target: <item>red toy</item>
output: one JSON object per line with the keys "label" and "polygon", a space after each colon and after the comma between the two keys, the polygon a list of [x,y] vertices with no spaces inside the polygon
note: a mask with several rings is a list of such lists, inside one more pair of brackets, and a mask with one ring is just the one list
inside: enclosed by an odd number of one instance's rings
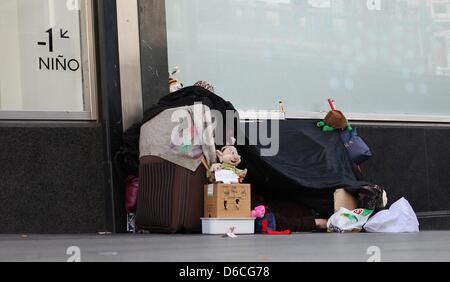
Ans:
{"label": "red toy", "polygon": [[262,223],[262,228],[263,234],[270,235],[290,235],[292,234],[291,230],[279,231],[274,231],[268,228],[268,222],[267,220],[263,220]]}

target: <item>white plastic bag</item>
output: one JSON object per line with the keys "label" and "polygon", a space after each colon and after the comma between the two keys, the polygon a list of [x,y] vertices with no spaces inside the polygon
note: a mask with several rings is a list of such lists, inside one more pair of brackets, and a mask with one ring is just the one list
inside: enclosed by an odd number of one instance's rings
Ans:
{"label": "white plastic bag", "polygon": [[419,232],[419,223],[416,215],[413,209],[409,203],[404,197],[391,206],[390,210],[385,210],[378,213],[371,218],[364,227],[367,232],[374,233],[415,233]]}
{"label": "white plastic bag", "polygon": [[365,224],[368,220],[373,211],[364,209],[358,209],[351,211],[345,208],[342,208],[332,216],[329,220],[327,226],[329,232],[344,233],[349,232],[360,232]]}

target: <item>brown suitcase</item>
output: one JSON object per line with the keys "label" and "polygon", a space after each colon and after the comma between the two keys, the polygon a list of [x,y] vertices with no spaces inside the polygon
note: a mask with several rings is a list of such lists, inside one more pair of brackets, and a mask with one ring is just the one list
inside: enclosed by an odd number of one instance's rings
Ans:
{"label": "brown suitcase", "polygon": [[146,230],[155,233],[167,233],[171,234],[180,232],[195,233],[201,232],[201,218],[203,214],[204,207],[203,188],[207,182],[206,175],[206,169],[201,165],[195,173],[189,170],[157,157],[152,156],[144,157],[140,160],[140,185],[136,217],[136,228]]}

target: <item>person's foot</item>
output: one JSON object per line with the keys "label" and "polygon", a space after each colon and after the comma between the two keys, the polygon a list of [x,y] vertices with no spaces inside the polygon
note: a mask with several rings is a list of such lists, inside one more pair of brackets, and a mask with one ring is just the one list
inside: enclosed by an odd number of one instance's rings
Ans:
{"label": "person's foot", "polygon": [[316,226],[316,228],[319,230],[323,230],[327,229],[327,226],[328,220],[324,219],[317,219],[315,220]]}

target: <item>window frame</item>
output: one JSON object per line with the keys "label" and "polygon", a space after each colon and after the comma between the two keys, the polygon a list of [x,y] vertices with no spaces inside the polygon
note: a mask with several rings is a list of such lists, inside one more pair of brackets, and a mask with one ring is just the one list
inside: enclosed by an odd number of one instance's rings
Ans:
{"label": "window frame", "polygon": [[0,109],[0,120],[32,120],[55,121],[95,121],[98,119],[97,100],[97,71],[96,67],[94,13],[94,0],[80,0],[79,5],[80,19],[81,57],[82,73],[83,87],[84,111],[38,111],[16,110],[12,111]]}

